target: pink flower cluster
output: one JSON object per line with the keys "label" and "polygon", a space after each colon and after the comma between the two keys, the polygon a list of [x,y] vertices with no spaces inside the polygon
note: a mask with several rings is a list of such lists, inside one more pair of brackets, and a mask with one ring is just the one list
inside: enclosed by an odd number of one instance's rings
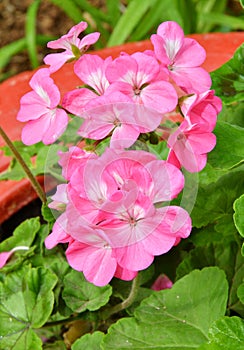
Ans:
{"label": "pink flower cluster", "polygon": [[171,164],[163,160],[159,160],[153,155],[145,151],[121,150],[107,148],[100,158],[77,147],[72,147],[69,152],[61,154],[60,163],[63,168],[63,174],[67,180],[67,184],[60,185],[51,205],[52,208],[59,209],[61,205],[66,205],[65,211],[58,218],[51,233],[46,239],[45,243],[47,248],[52,248],[59,243],[68,243],[66,254],[69,264],[75,269],[83,272],[87,280],[99,286],[105,285],[115,276],[125,280],[133,279],[138,271],[146,268],[153,262],[154,256],[163,254],[169,250],[183,238],[187,237],[191,230],[191,221],[187,212],[180,207],[167,205],[169,201],[177,196],[184,186],[184,178],[181,171]]}
{"label": "pink flower cluster", "polygon": [[[118,58],[102,58],[95,54],[86,54],[85,51],[99,39],[99,33],[92,33],[79,40],[79,35],[88,26],[84,21],[70,29],[68,34],[48,44],[48,47],[65,51],[47,55],[44,61],[50,68],[40,68],[30,81],[32,91],[23,96],[17,119],[26,123],[23,129],[22,138],[23,142],[28,145],[41,141],[46,144],[54,143],[65,131],[72,114],[82,118],[83,122],[78,132],[81,137],[94,140],[98,143],[105,139],[109,139],[109,145],[100,157],[95,152],[88,152],[72,146],[68,152],[60,154],[60,163],[66,183],[59,186],[50,207],[62,211],[45,243],[48,249],[59,243],[68,243],[66,254],[69,264],[74,268],[83,272],[88,281],[100,286],[109,283],[113,276],[128,280],[134,278],[138,271],[146,268],[151,264],[155,256],[166,252],[190,234],[191,221],[187,212],[179,207],[169,205],[169,201],[176,197],[184,187],[184,179],[180,169],[183,167],[190,172],[198,172],[206,166],[207,154],[214,148],[216,141],[213,132],[218,114],[221,109],[221,101],[210,88],[211,84],[210,76],[201,66],[205,58],[205,50],[193,39],[185,38],[182,30],[176,22],[164,22],[158,27],[157,34],[152,35],[151,40],[153,49],[129,55],[123,52]],[[81,87],[66,92],[61,98],[59,90],[50,76],[65,63],[75,58],[74,71],[81,81]],[[167,145],[169,151],[167,160],[160,160],[150,153],[140,150],[136,151],[129,148],[140,138],[140,134],[156,133],[159,139]],[[177,123],[172,124],[173,117],[177,112],[182,115]]]}

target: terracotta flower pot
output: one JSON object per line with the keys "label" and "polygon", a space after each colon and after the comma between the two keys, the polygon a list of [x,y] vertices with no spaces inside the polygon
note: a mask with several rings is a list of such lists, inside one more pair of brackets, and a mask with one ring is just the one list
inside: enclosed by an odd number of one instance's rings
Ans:
{"label": "terracotta flower pot", "polygon": [[[16,117],[19,107],[20,97],[30,90],[29,81],[34,72],[32,71],[27,71],[9,79],[0,84],[0,120],[1,126],[12,140],[19,140],[23,123],[17,122]],[[207,53],[207,57],[203,67],[210,72],[216,69],[231,58],[236,48],[244,42],[244,32],[233,32],[231,33],[222,33],[200,34],[189,35],[190,37],[196,39],[205,49]],[[21,208],[37,197],[28,180],[25,179],[21,181],[0,181],[0,224]],[[80,80],[73,72],[72,67],[72,63],[68,63],[52,76],[61,90],[61,94],[74,87],[80,84]],[[123,51],[130,54],[137,51],[143,51],[147,49],[153,49],[150,40],[136,43],[130,43],[116,47],[108,48],[94,52],[104,58],[109,56],[116,57]],[[8,166],[10,159],[3,156],[3,154],[0,150],[0,172],[4,171]],[[54,187],[55,181],[49,180],[47,189],[45,180],[45,189],[48,190]],[[42,186],[44,181],[42,175],[38,179]],[[0,146],[5,145],[0,136]]]}

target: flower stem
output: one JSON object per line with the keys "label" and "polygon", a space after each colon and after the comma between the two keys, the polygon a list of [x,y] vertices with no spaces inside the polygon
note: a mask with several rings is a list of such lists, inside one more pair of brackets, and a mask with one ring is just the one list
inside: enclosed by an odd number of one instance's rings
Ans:
{"label": "flower stem", "polygon": [[107,319],[114,314],[119,312],[129,307],[135,300],[139,290],[140,284],[140,274],[138,273],[134,280],[133,280],[131,288],[130,293],[126,299],[122,302],[116,305],[101,312],[100,317],[101,315],[101,319],[105,320]]}
{"label": "flower stem", "polygon": [[35,177],[32,173],[24,160],[17,149],[16,148],[13,143],[9,138],[2,128],[0,126],[0,134],[4,140],[11,150],[19,164],[20,164],[23,170],[29,179],[32,186],[43,203],[47,202],[46,201],[46,196],[41,186]]}

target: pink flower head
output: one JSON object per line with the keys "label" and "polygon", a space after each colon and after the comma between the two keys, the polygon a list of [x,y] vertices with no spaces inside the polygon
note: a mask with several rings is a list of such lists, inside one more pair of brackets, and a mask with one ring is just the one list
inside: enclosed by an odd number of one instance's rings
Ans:
{"label": "pink flower head", "polygon": [[167,275],[163,274],[162,274],[160,275],[159,275],[157,279],[156,279],[151,287],[152,290],[158,291],[166,289],[168,289],[172,288],[173,284],[173,282],[169,279]]}
{"label": "pink flower head", "polygon": [[32,87],[33,91],[27,93],[21,98],[20,105],[20,109],[16,119],[22,122],[27,122],[22,131],[22,140],[27,146],[41,141],[45,144],[50,144],[56,141],[66,128],[68,123],[68,117],[65,111],[58,107],[60,100],[60,93],[57,86],[54,83],[53,79],[50,78],[50,71],[46,68],[38,70],[33,76],[30,81],[30,86]]}
{"label": "pink flower head", "polygon": [[210,89],[211,84],[210,74],[199,66],[204,62],[206,55],[204,48],[195,40],[190,38],[184,38],[184,34],[182,29],[176,22],[168,21],[159,25],[157,32],[158,33],[151,36],[151,41],[154,47],[155,55],[162,65],[168,69],[168,73],[171,79],[181,88],[188,93],[200,93]]}
{"label": "pink flower head", "polygon": [[200,124],[206,130],[211,132],[214,128],[216,124],[217,118],[217,114],[221,111],[222,103],[219,97],[215,96],[213,90],[209,90],[205,92],[200,94],[194,94],[188,97],[184,98],[181,104],[181,110],[187,120],[192,124]]}
{"label": "pink flower head", "polygon": [[109,64],[106,70],[106,76],[111,84],[108,91],[120,91],[130,97],[132,101],[140,105],[143,105],[152,111],[156,111],[161,114],[171,112],[175,108],[178,101],[177,94],[175,90],[171,84],[163,79],[162,78],[162,72],[156,59],[153,57],[143,53],[138,52],[131,55],[124,55],[119,57]]}
{"label": "pink flower head", "polygon": [[103,60],[99,55],[92,55],[86,54],[77,61],[74,66],[74,70],[76,74],[89,88],[79,88],[66,93],[64,96],[62,104],[67,110],[76,115],[80,116],[83,112],[86,105],[89,101],[96,99],[101,96],[105,93],[109,85],[109,83],[105,75],[105,71],[108,65],[112,60],[111,56]]}
{"label": "pink flower head", "polygon": [[180,167],[182,166],[190,172],[198,172],[202,170],[205,166],[207,161],[207,153],[211,151],[215,146],[216,142],[216,138],[214,134],[209,131],[209,126],[205,124],[191,124],[185,119],[180,126],[175,132],[171,134],[168,140],[168,146],[170,150],[168,157],[168,161],[176,166]]}
{"label": "pink flower head", "polygon": [[84,52],[88,50],[89,46],[97,42],[98,38],[99,40],[100,33],[96,32],[87,35],[80,39],[79,38],[80,33],[84,31],[87,27],[87,22],[80,22],[80,23],[72,27],[68,33],[68,34],[64,35],[59,39],[49,42],[47,46],[53,49],[64,49],[65,51],[58,53],[51,54],[47,55],[44,59],[44,63],[50,66],[50,70],[52,73],[56,71],[63,66],[64,63],[71,59],[79,58]]}

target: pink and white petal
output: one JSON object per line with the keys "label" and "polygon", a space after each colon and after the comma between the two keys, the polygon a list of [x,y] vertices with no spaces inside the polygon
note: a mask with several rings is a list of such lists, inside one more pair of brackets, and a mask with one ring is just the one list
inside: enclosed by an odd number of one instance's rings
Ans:
{"label": "pink and white petal", "polygon": [[74,71],[77,76],[86,84],[90,86],[101,95],[103,93],[102,89],[104,77],[104,61],[101,57],[97,55],[86,54],[82,56],[81,56],[74,66]]}
{"label": "pink and white petal", "polygon": [[184,41],[184,33],[182,29],[179,25],[178,23],[171,21],[166,21],[159,25],[158,29],[157,30],[157,34],[163,38],[165,42],[164,46],[166,50],[167,54],[171,61],[172,61],[182,46]]}
{"label": "pink and white petal", "polygon": [[50,65],[49,69],[51,73],[53,73],[60,69],[69,59],[74,58],[74,53],[73,55],[72,51],[64,51],[66,52],[58,53],[49,54],[44,58],[44,62],[46,65]]}
{"label": "pink and white petal", "polygon": [[138,66],[136,75],[136,79],[135,83],[137,87],[141,87],[140,86],[153,80],[156,78],[160,70],[160,68],[159,64],[156,59],[152,57],[140,52],[135,52],[137,53],[132,54],[132,56],[136,61]]}
{"label": "pink and white petal", "polygon": [[47,45],[47,47],[54,49],[61,49],[59,48],[67,49],[67,47],[63,45],[63,42],[67,42],[67,40],[72,38],[73,37],[77,38],[81,32],[85,30],[87,27],[87,23],[85,22],[80,22],[71,28],[68,33],[64,35],[60,38],[56,40],[50,41]]}
{"label": "pink and white petal", "polygon": [[110,146],[112,148],[120,148],[118,149],[124,148],[128,148],[133,145],[135,141],[136,141],[140,134],[140,132],[137,128],[132,125],[125,124],[121,124],[121,125],[116,127],[113,132],[111,137]]}
{"label": "pink and white petal", "polygon": [[66,109],[71,113],[75,115],[79,116],[83,114],[85,105],[93,99],[98,97],[99,96],[92,91],[92,90],[85,88],[79,88],[81,89],[77,89],[67,92],[64,96],[62,102],[62,106]]}
{"label": "pink and white petal", "polygon": [[125,95],[132,100],[130,101],[133,102],[134,93],[133,86],[130,84],[126,82],[117,81],[115,82],[110,84],[106,91],[105,95],[108,96],[111,94],[118,92],[118,91]]}
{"label": "pink and white petal", "polygon": [[39,142],[42,140],[43,136],[48,129],[50,124],[49,119],[50,117],[48,112],[37,120],[32,120],[28,122],[24,126],[22,130],[21,138],[23,143],[27,145],[31,145]]}
{"label": "pink and white petal", "polygon": [[117,265],[117,268],[115,272],[114,277],[118,278],[122,280],[129,281],[133,279],[137,276],[138,272],[136,271],[131,271],[121,267],[120,265]]}
{"label": "pink and white petal", "polygon": [[101,121],[89,119],[86,119],[83,123],[78,132],[78,134],[82,136],[82,137],[89,138],[94,140],[98,140],[103,139],[113,130],[115,126],[111,121],[107,121],[107,124],[106,122],[101,120]]}
{"label": "pink and white petal", "polygon": [[172,63],[170,59],[167,54],[165,47],[165,43],[164,39],[160,36],[156,34],[153,34],[150,39],[154,47],[154,50],[156,58],[160,61],[163,66],[167,66]]}
{"label": "pink and white petal", "polygon": [[48,112],[48,110],[44,102],[36,92],[32,91],[22,97],[21,100],[20,110],[18,112],[17,116],[17,120],[24,122],[26,121],[39,119],[42,115]]}
{"label": "pink and white petal", "polygon": [[129,83],[129,84],[134,86],[137,72],[138,70],[138,65],[136,61],[133,57],[129,56],[122,56],[118,58],[117,58],[107,66],[105,73],[108,80],[111,83],[118,81],[121,81]]}
{"label": "pink and white petal", "polygon": [[49,119],[49,126],[46,131],[43,135],[42,139],[43,143],[47,145],[53,143],[62,135],[66,128],[68,124],[68,117],[66,112],[62,109],[57,108],[53,113],[55,113],[55,115],[50,115],[45,117]]}
{"label": "pink and white petal", "polygon": [[80,48],[78,49],[81,49],[85,47],[85,46],[89,46],[92,45],[97,42],[100,36],[100,33],[98,32],[95,32],[91,33],[83,37],[80,42],[78,47]]}
{"label": "pink and white petal", "polygon": [[176,91],[172,85],[170,83],[161,81],[157,81],[157,82],[152,83],[147,86],[142,90],[141,95],[142,100],[145,105],[145,106],[162,114],[170,112],[174,110],[178,102],[178,97]]}
{"label": "pink and white petal", "polygon": [[192,227],[191,219],[187,211],[180,207],[176,206],[167,206],[169,207],[164,207],[157,210],[161,213],[162,217],[163,215],[163,220],[158,228],[163,235],[168,235],[175,238],[179,237],[182,238],[186,238],[190,235]]}
{"label": "pink and white petal", "polygon": [[201,65],[205,61],[206,57],[206,52],[204,48],[195,40],[190,38],[185,38],[183,44],[180,49],[180,50],[176,56],[174,61],[175,66],[180,67],[197,67]]}
{"label": "pink and white petal", "polygon": [[196,154],[202,154],[210,152],[215,146],[216,144],[216,136],[212,133],[206,133],[202,132],[204,133],[195,133],[189,134],[188,139],[186,143],[186,147],[192,152]]}
{"label": "pink and white petal", "polygon": [[212,83],[211,80],[209,73],[207,71],[200,67],[185,68],[181,67],[180,68],[176,67],[173,69],[175,70],[169,71],[170,75],[175,82],[184,90],[189,94],[194,93],[201,93],[209,89]]}
{"label": "pink and white petal", "polygon": [[0,268],[4,267],[5,263],[6,264],[8,259],[10,258],[13,253],[14,252],[10,251],[8,252],[1,252],[0,255]]}
{"label": "pink and white petal", "polygon": [[164,161],[156,160],[149,163],[146,167],[152,176],[154,185],[152,189],[152,194],[151,194],[153,202],[155,203],[159,202],[172,200],[174,198],[180,193],[184,186],[184,177],[182,173],[178,168],[173,165]]}

